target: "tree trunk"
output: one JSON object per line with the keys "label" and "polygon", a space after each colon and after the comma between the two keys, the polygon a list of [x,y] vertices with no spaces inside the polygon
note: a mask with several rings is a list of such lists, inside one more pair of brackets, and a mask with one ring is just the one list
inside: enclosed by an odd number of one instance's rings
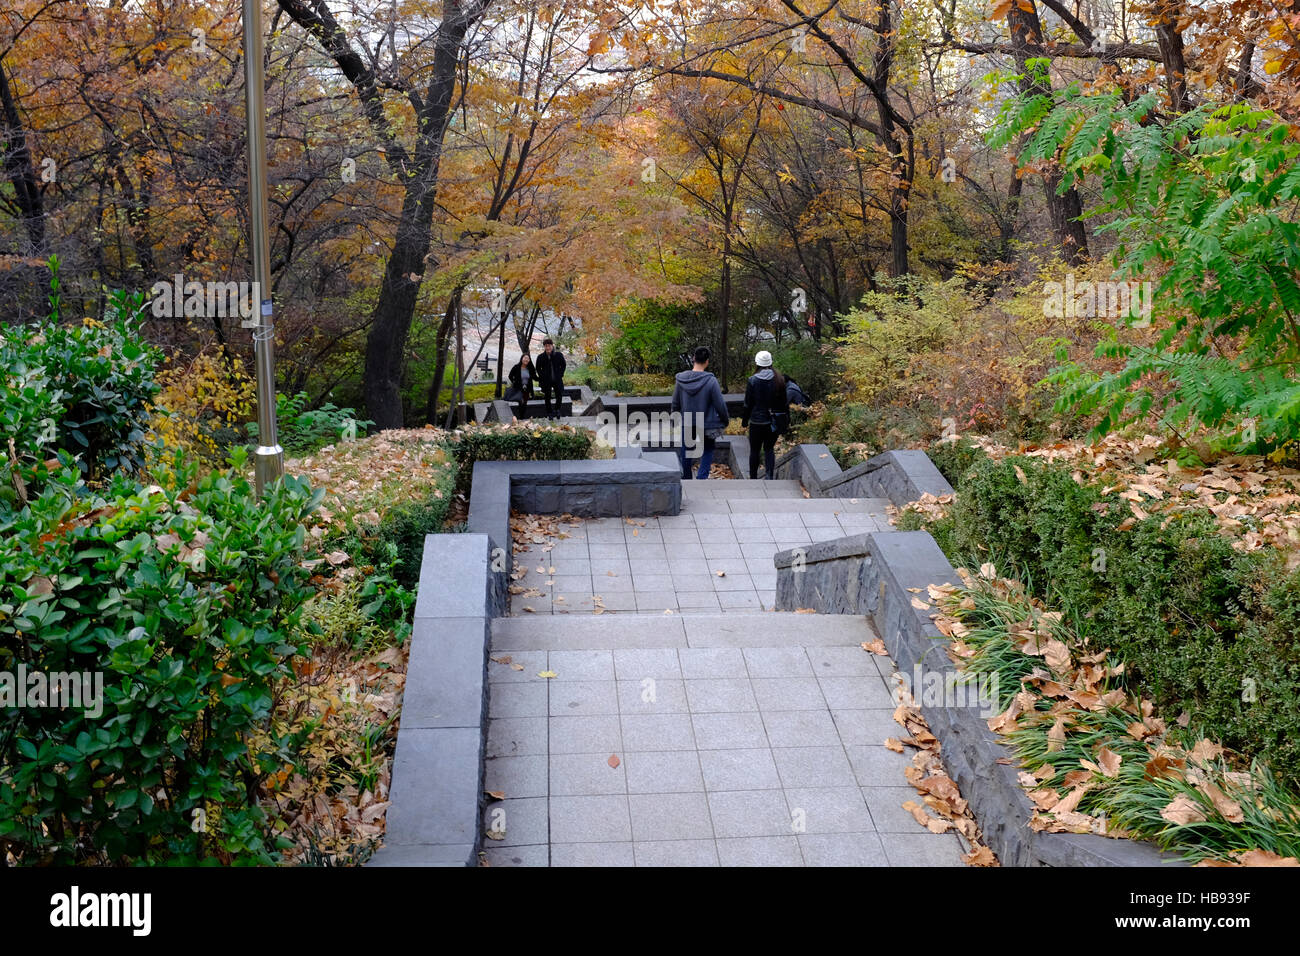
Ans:
{"label": "tree trunk", "polygon": [[1018,221],[1023,183],[1013,162],[1011,173],[1011,179],[1008,189],[1007,215],[1000,224],[1000,233],[999,240],[1001,261],[1009,263],[1013,261],[1012,245]]}
{"label": "tree trunk", "polygon": [[445,375],[448,344],[452,322],[461,290],[457,289],[453,293],[438,329],[435,339],[436,360],[434,373],[427,395],[425,421],[429,424],[437,424],[437,402]]}
{"label": "tree trunk", "polygon": [[505,378],[504,361],[504,355],[506,336],[506,321],[501,320],[498,338],[496,382],[494,393],[495,397],[499,399],[503,396]]}
{"label": "tree trunk", "polygon": [[731,226],[729,213],[724,224],[724,245],[722,261],[719,301],[720,343],[716,373],[721,387],[725,393],[727,387],[728,363],[728,338],[731,274],[730,254],[731,250]]}
{"label": "tree trunk", "polygon": [[3,135],[0,139],[0,145],[3,149],[5,171],[13,187],[16,201],[28,239],[31,257],[45,257],[45,220],[43,202],[25,131],[7,77],[4,62],[0,59],[0,118],[3,122]]}
{"label": "tree trunk", "polygon": [[390,121],[382,90],[394,86],[393,76],[379,76],[367,58],[355,50],[324,0],[277,0],[281,10],[320,41],[323,48],[358,93],[369,124],[384,147],[387,162],[405,190],[393,245],[367,337],[363,389],[367,413],[378,430],[401,427],[405,419],[400,389],[408,337],[430,246],[442,147],[457,79],[457,69],[468,28],[483,12],[486,2],[462,6],[462,0],[442,0],[442,17],[435,33],[427,87],[419,94],[404,88],[407,100],[416,106],[413,150],[408,153]]}
{"label": "tree trunk", "polygon": [[[1058,193],[1061,177],[1059,173],[1049,173],[1044,176],[1046,202],[1052,228],[1060,254],[1066,263],[1072,265],[1087,257],[1088,251],[1086,232],[1079,218],[1082,213],[1081,200],[1074,186],[1063,193]],[[1027,10],[1014,4],[1007,15],[1008,27],[1019,72],[1027,77],[1029,73],[1030,45],[1040,49],[1044,43],[1041,23],[1035,7],[1030,3]],[[1050,83],[1027,79],[1020,84],[1022,94],[1050,96],[1052,92]]]}

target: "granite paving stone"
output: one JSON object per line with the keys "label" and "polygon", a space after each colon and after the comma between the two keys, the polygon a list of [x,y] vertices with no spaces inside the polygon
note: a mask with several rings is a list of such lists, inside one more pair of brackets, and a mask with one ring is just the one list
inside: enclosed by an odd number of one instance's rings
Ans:
{"label": "granite paving stone", "polygon": [[717,845],[713,839],[693,840],[649,841],[633,843],[636,863],[637,867],[715,867],[719,865]]}

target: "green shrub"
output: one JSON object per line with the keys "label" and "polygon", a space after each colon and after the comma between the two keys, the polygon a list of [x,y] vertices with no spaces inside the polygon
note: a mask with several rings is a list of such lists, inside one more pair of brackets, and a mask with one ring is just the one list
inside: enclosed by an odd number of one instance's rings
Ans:
{"label": "green shrub", "polygon": [[615,334],[601,345],[604,361],[617,373],[648,373],[673,374],[685,368],[684,355],[700,344],[710,344],[715,317],[708,303],[682,304],[640,300],[623,307],[615,318]]}
{"label": "green shrub", "polygon": [[964,438],[959,437],[956,441],[938,441],[931,444],[927,450],[927,454],[938,470],[955,490],[959,490],[977,462],[982,461],[987,457],[981,448]]}
{"label": "green shrub", "polygon": [[80,325],[61,325],[56,259],[50,262],[53,271],[50,319],[33,325],[5,327],[0,335],[0,430],[15,443],[12,458],[8,448],[0,449],[1,502],[15,503],[19,495],[11,474],[16,457],[20,481],[31,497],[38,494],[48,474],[40,465],[63,450],[73,456],[84,479],[98,481],[111,474],[134,474],[144,469],[151,400],[160,388],[154,377],[161,353],[141,341],[139,326],[144,296],[111,293],[104,323],[86,318]]}
{"label": "green shrub", "polygon": [[888,281],[881,291],[865,292],[859,307],[842,316],[847,331],[841,338],[837,358],[842,386],[852,401],[871,402],[884,399],[903,386],[913,368],[926,353],[942,350],[949,340],[957,336],[974,311],[975,303],[962,278],[955,277],[944,282],[926,282],[913,276]]}
{"label": "green shrub", "polygon": [[[277,393],[277,429],[279,442],[286,454],[301,456],[345,438],[353,438],[374,422],[357,419],[355,409],[339,408],[329,401],[316,408],[310,408],[308,395],[301,392],[291,398]],[[247,424],[248,433],[253,440],[258,439],[258,423],[254,421]]]}
{"label": "green shrub", "polygon": [[1205,510],[1134,519],[1126,500],[1074,480],[1069,469],[1022,458],[977,461],[968,471],[949,516],[928,528],[954,562],[975,565],[989,560],[1002,573],[1022,579],[1034,593],[1060,606],[1091,646],[1112,648],[1128,665],[1131,684],[1151,696],[1171,722],[1186,709],[1193,727],[1248,756],[1266,758],[1284,783],[1300,781],[1300,643],[1294,638],[1300,619],[1300,572],[1288,572],[1280,555],[1271,551],[1239,553],[1219,531],[1214,516]]}
{"label": "green shrub", "polygon": [[826,444],[842,468],[846,468],[888,450],[919,445],[937,437],[940,416],[937,407],[922,410],[886,405],[881,406],[862,404],[835,405],[818,403],[801,413],[797,412],[791,416],[797,442]]}
{"label": "green shrub", "polygon": [[471,425],[455,432],[453,452],[461,468],[463,481],[468,483],[474,462],[501,460],[572,460],[589,458],[594,439],[592,432],[566,425],[535,425],[525,421],[506,425]]}
{"label": "green shrub", "polygon": [[771,346],[774,367],[783,374],[794,379],[800,386],[810,402],[825,398],[833,389],[834,360],[824,350],[823,344],[810,337]]}
{"label": "green shrub", "polygon": [[431,495],[425,499],[397,504],[382,515],[378,526],[352,538],[344,548],[352,553],[357,564],[383,570],[402,588],[413,590],[418,586],[425,535],[442,533],[451,499],[450,487],[441,496]]}
{"label": "green shrub", "polygon": [[110,498],[79,500],[71,494],[76,475],[68,468],[52,475],[50,487],[26,509],[0,518],[0,670],[102,674],[99,707],[5,706],[0,746],[0,843],[24,863],[273,862],[276,852],[265,831],[266,815],[259,805],[264,775],[279,769],[289,757],[272,719],[278,685],[290,677],[302,604],[309,595],[302,520],[321,499],[291,477],[259,497],[239,469],[194,480],[193,470],[182,470],[162,490],[155,486]]}

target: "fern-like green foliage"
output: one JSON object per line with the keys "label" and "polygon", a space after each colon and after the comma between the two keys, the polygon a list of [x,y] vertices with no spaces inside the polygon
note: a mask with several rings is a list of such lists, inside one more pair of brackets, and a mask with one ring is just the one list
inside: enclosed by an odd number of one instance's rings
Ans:
{"label": "fern-like green foliage", "polygon": [[1293,451],[1300,440],[1300,225],[1296,222],[1300,185],[1299,147],[1288,125],[1271,112],[1246,103],[1208,104],[1173,118],[1158,113],[1155,92],[1125,102],[1115,90],[1082,91],[1075,85],[1048,96],[1026,95],[1005,102],[988,140],[996,147],[1026,136],[1020,162],[1057,161],[1062,169],[1062,191],[1091,177],[1103,198],[1087,215],[1111,217],[1099,231],[1115,231],[1119,240],[1114,260],[1123,277],[1154,282],[1154,316],[1160,335],[1150,348],[1123,344],[1116,336],[1098,345],[1098,356],[1124,360],[1121,370],[1101,374],[1064,361],[1047,380],[1061,388],[1058,410],[1098,415],[1094,436],[1111,431],[1155,411],[1168,426],[1204,427],[1217,432],[1237,451]]}

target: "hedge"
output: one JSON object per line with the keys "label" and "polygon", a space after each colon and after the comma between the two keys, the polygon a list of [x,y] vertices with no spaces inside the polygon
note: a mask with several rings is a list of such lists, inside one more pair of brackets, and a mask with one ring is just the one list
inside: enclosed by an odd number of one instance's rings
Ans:
{"label": "hedge", "polygon": [[[1155,515],[1135,522],[1125,501],[1090,484],[1078,484],[1066,468],[1023,457],[975,461],[965,471],[951,512],[928,528],[955,564],[992,562],[1001,574],[1018,577],[1038,596],[1062,609],[1091,647],[1113,649],[1129,666],[1131,684],[1151,696],[1171,724],[1186,710],[1191,727],[1247,756],[1265,758],[1283,781],[1294,787],[1300,778],[1300,572],[1288,572],[1282,555],[1270,550],[1245,553],[1235,550],[1208,511]],[[915,515],[904,525],[917,526]]]}

